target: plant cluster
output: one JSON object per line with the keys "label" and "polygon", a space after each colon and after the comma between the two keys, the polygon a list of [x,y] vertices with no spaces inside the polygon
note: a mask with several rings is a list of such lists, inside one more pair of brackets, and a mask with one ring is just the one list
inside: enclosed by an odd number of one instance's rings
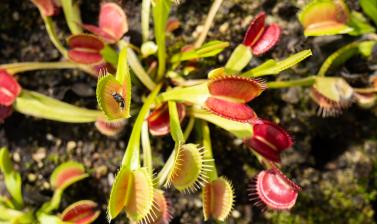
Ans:
{"label": "plant cluster", "polygon": [[31,224],[35,223],[48,224],[54,223],[58,224],[77,223],[88,224],[93,222],[99,215],[96,203],[90,200],[81,200],[76,202],[65,208],[61,214],[52,214],[55,210],[59,209],[64,190],[73,184],[83,179],[88,177],[82,164],[72,161],[66,162],[58,166],[51,175],[50,180],[50,184],[54,191],[51,200],[47,201],[38,209],[28,207],[23,199],[22,188],[22,182],[20,173],[15,170],[11,161],[8,149],[4,147],[0,149],[0,170],[4,176],[4,182],[10,196],[4,195],[0,195],[0,220],[2,223],[23,224]]}
{"label": "plant cluster", "polygon": [[[215,0],[210,10],[202,32],[195,44],[188,44],[176,52],[168,51],[167,39],[171,38],[171,32],[179,26],[179,21],[169,19],[169,13],[173,2],[169,0],[143,0],[141,15],[143,42],[142,46],[134,46],[127,37],[128,26],[126,13],[118,4],[106,2],[101,5],[97,25],[82,23],[78,3],[72,0],[31,0],[39,9],[49,37],[64,59],[57,62],[28,62],[0,65],[0,121],[6,119],[13,110],[24,114],[47,119],[70,123],[93,122],[100,132],[111,137],[120,133],[126,120],[135,115],[135,119],[127,146],[110,194],[107,212],[109,220],[114,220],[123,210],[133,223],[168,223],[172,217],[168,200],[163,193],[169,186],[186,193],[202,190],[203,210],[204,219],[223,221],[228,217],[235,202],[234,197],[235,193],[230,180],[218,173],[211,144],[211,135],[208,122],[222,128],[243,141],[264,167],[251,181],[249,192],[251,202],[262,209],[287,210],[294,206],[301,188],[281,172],[281,153],[293,146],[292,137],[279,125],[258,116],[248,104],[267,89],[286,88],[294,86],[307,86],[311,88],[311,96],[319,106],[319,113],[325,116],[337,115],[354,101],[367,108],[375,103],[376,79],[371,79],[371,85],[358,88],[352,87],[342,77],[324,76],[358,53],[366,57],[370,56],[377,39],[374,35],[366,40],[356,41],[340,49],[326,59],[317,75],[311,75],[301,79],[282,81],[265,81],[264,77],[275,75],[294,66],[312,54],[310,50],[304,50],[280,60],[270,59],[253,68],[248,67],[251,61],[271,50],[278,44],[282,31],[278,23],[267,24],[265,12],[258,13],[250,23],[242,41],[232,52],[224,66],[208,69],[205,78],[193,79],[189,74],[199,66],[197,62],[217,55],[230,46],[228,42],[217,40],[205,41],[206,35],[223,0]],[[0,214],[11,214],[3,219],[10,222],[32,223],[37,220],[42,223],[89,223],[97,217],[96,204],[90,201],[81,201],[70,206],[59,216],[50,215],[52,211],[57,209],[64,189],[73,183],[87,176],[81,164],[69,162],[58,167],[51,176],[51,184],[55,190],[53,198],[36,211],[26,209],[22,201],[20,176],[11,166],[7,150],[1,149],[1,168],[12,200],[5,199],[0,202]],[[64,69],[68,68],[81,70],[98,79],[96,93],[99,111],[81,108],[23,88],[17,81],[14,75],[26,71],[41,69]],[[314,0],[298,14],[306,36],[332,35],[339,34],[360,35],[376,31],[359,12],[351,11],[342,0]],[[170,135],[176,144],[164,166],[155,175],[152,160],[151,136],[156,137]],[[53,19],[61,7],[71,33],[63,44],[58,37]],[[366,14],[376,21],[377,1],[359,1]],[[131,105],[134,99],[132,88],[144,89],[142,106],[133,112]],[[154,36],[150,34],[150,16],[153,20]]]}

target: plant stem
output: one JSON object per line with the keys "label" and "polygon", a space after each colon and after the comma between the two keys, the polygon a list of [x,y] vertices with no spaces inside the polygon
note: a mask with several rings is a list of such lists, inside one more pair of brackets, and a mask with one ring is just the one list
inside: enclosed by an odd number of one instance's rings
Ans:
{"label": "plant stem", "polygon": [[140,62],[137,56],[133,50],[129,47],[127,48],[128,58],[127,56],[128,62],[132,70],[138,78],[148,89],[152,91],[156,86],[156,85],[150,77],[148,73],[145,71]]}
{"label": "plant stem", "polygon": [[8,73],[12,74],[24,72],[29,71],[37,70],[58,69],[74,69],[78,68],[80,69],[84,69],[84,65],[82,65],[75,63],[67,61],[61,61],[57,62],[25,62],[8,64],[0,65],[0,69],[5,69]]}
{"label": "plant stem", "polygon": [[267,82],[268,89],[269,88],[276,89],[281,88],[285,88],[297,86],[310,86],[314,84],[316,76],[310,76],[305,78],[294,80],[285,81],[281,81]]}
{"label": "plant stem", "polygon": [[205,149],[204,154],[204,159],[209,163],[207,164],[211,166],[210,171],[207,171],[207,175],[209,179],[209,183],[210,182],[216,179],[217,179],[218,176],[215,162],[213,157],[212,146],[211,141],[210,130],[206,121],[201,120],[199,124],[200,124],[201,131],[202,137],[203,145]]}
{"label": "plant stem", "polygon": [[181,128],[180,123],[179,117],[176,104],[175,101],[168,101],[169,114],[170,120],[170,131],[171,135],[174,140],[176,144],[183,144],[185,141],[186,140],[183,133]]}
{"label": "plant stem", "polygon": [[79,24],[83,23],[81,21],[80,11],[78,5],[78,3],[73,3],[72,0],[63,0],[62,2],[61,0],[63,11],[64,11],[65,19],[70,30],[72,34],[79,34],[83,32],[82,29]]}
{"label": "plant stem", "polygon": [[196,49],[197,48],[198,48],[203,44],[205,40],[209,30],[213,22],[215,16],[223,1],[224,0],[214,0],[211,7],[205,22],[203,29],[194,45]]}
{"label": "plant stem", "polygon": [[71,123],[83,123],[92,122],[96,121],[98,117],[102,116],[103,113],[101,111],[85,109],[66,103],[44,95],[40,94],[36,92],[23,89],[21,93],[17,98],[13,106],[15,110],[21,113],[32,116],[45,119],[64,122]]}
{"label": "plant stem", "polygon": [[253,130],[252,126],[248,123],[244,123],[231,120],[221,117],[210,112],[202,109],[193,108],[190,112],[190,115],[195,117],[196,118],[204,120],[214,124],[219,127],[224,129],[237,137],[242,139],[251,137],[253,134]]}
{"label": "plant stem", "polygon": [[153,175],[153,171],[152,154],[150,139],[149,134],[148,125],[147,121],[144,121],[142,126],[141,135],[141,141],[143,152],[143,163],[144,167],[146,167],[150,175]]}
{"label": "plant stem", "polygon": [[148,112],[150,108],[161,88],[162,84],[158,84],[155,88],[149,95],[145,101],[141,109],[140,110],[133,127],[131,135],[128,143],[127,148],[122,161],[122,166],[126,166],[127,169],[132,170],[136,169],[141,166],[140,165],[140,138],[142,125]]}
{"label": "plant stem", "polygon": [[62,43],[60,41],[56,32],[55,24],[53,22],[51,18],[52,17],[45,16],[41,13],[42,18],[45,24],[46,29],[50,39],[59,52],[66,58],[67,58],[67,51],[64,47]]}
{"label": "plant stem", "polygon": [[166,51],[166,26],[171,5],[171,0],[158,0],[160,1],[155,1],[155,5],[153,7],[154,30],[155,34],[156,42],[158,46],[158,64],[157,81],[160,81],[164,76],[166,68],[166,56],[167,58]]}
{"label": "plant stem", "polygon": [[148,41],[149,37],[149,24],[150,14],[151,0],[144,0],[142,1],[141,14],[141,21],[143,42],[144,42]]}
{"label": "plant stem", "polygon": [[190,116],[188,123],[184,131],[184,138],[187,140],[191,133],[193,129],[195,122],[196,119],[194,117]]}

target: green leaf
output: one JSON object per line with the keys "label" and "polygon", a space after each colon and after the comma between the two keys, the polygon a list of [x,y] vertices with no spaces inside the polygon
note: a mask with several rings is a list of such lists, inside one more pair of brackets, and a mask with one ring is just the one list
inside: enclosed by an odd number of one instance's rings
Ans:
{"label": "green leaf", "polygon": [[207,111],[203,110],[195,109],[197,110],[192,111],[192,115],[197,118],[204,120],[205,120],[218,126],[226,130],[231,133],[237,137],[242,139],[246,138],[250,138],[253,134],[253,129],[251,124],[247,123],[243,123],[227,119],[216,115]]}
{"label": "green leaf", "polygon": [[179,115],[178,116],[177,106],[175,102],[173,101],[168,101],[169,112],[170,124],[170,130],[172,137],[176,143],[177,144],[182,144],[186,141],[185,140],[180,124]]}
{"label": "green leaf", "polygon": [[42,213],[38,215],[38,220],[40,224],[70,224],[72,223],[64,222],[60,219],[60,218],[56,216],[43,213]]}
{"label": "green leaf", "polygon": [[102,112],[95,110],[91,110],[78,107],[55,99],[38,93],[36,92],[23,89],[21,93],[17,98],[13,106],[15,110],[19,112],[24,114],[29,115],[40,118],[58,121],[72,123],[81,123],[92,122],[96,121],[98,117],[102,115]]}
{"label": "green leaf", "polygon": [[109,120],[114,120],[128,118],[130,115],[130,102],[125,101],[130,100],[130,96],[127,96],[127,94],[130,94],[126,84],[120,83],[112,74],[108,73],[102,76],[98,79],[96,91],[96,95],[98,104],[100,108],[104,113]]}
{"label": "green leaf", "polygon": [[353,28],[353,30],[347,34],[356,36],[361,35],[367,33],[371,33],[375,32],[375,28],[368,24],[368,23],[364,16],[362,14],[355,11],[354,10],[351,14],[350,21],[349,19],[348,25]]}
{"label": "green leaf", "polygon": [[167,91],[161,94],[158,98],[158,100],[163,101],[171,101],[169,100],[188,102],[193,103],[199,105],[203,105],[207,98],[210,96],[207,84],[207,82],[205,82],[205,83],[193,86],[187,87],[177,87]]}
{"label": "green leaf", "polygon": [[366,57],[370,55],[372,51],[373,46],[377,43],[376,41],[364,41],[360,42],[353,42],[349,44],[344,46],[336,51],[327,58],[323,63],[318,73],[319,76],[325,76],[327,72],[330,68],[333,69],[338,67],[355,55],[361,53]]}
{"label": "green leaf", "polygon": [[132,70],[135,74],[138,79],[150,90],[152,91],[154,89],[156,85],[150,77],[149,74],[145,71],[138,58],[134,51],[133,52],[132,48],[128,48],[128,62]]}
{"label": "green leaf", "polygon": [[85,173],[85,169],[83,165],[80,163],[73,161],[69,161],[59,165],[53,172],[50,177],[50,182],[51,186],[57,189],[65,189],[76,182],[85,178],[89,175]]}
{"label": "green leaf", "polygon": [[149,24],[150,16],[151,0],[142,0],[141,15],[141,22],[143,41],[144,42],[148,41],[149,37]]}
{"label": "green leaf", "polygon": [[237,46],[237,47],[232,53],[225,66],[226,72],[230,74],[232,74],[240,72],[243,68],[247,66],[248,62],[249,63],[253,56],[250,48],[249,47],[242,44],[241,44]]}
{"label": "green leaf", "polygon": [[352,31],[353,29],[347,25],[349,18],[349,10],[347,6],[343,0],[315,0],[306,5],[305,7],[298,15],[299,19],[301,23],[305,28],[304,32],[305,36],[316,36],[331,35],[348,33]]}
{"label": "green leaf", "polygon": [[8,148],[4,147],[0,149],[0,169],[3,174],[4,174],[5,184],[8,191],[14,200],[16,208],[20,208],[23,206],[22,187],[22,180],[19,172],[18,172],[14,170],[12,162],[11,162],[9,153]]}
{"label": "green leaf", "polygon": [[116,75],[115,77],[119,83],[124,86],[125,90],[125,113],[128,118],[130,115],[131,99],[131,95],[132,91],[130,71],[129,70],[127,58],[127,46],[123,47],[119,55],[118,65]]}
{"label": "green leaf", "polygon": [[158,76],[157,80],[160,80],[164,76],[166,67],[166,38],[165,31],[169,13],[170,11],[171,4],[171,0],[159,0],[154,3],[153,9],[154,29],[156,41],[158,46]]}
{"label": "green leaf", "polygon": [[62,0],[64,1],[59,1],[61,2],[67,24],[72,34],[78,34],[83,33],[82,29],[80,24],[82,24],[79,7],[78,2],[77,0],[74,4],[72,1],[73,0]]}
{"label": "green leaf", "polygon": [[19,208],[23,207],[22,187],[22,181],[21,176],[19,172],[14,171],[5,176],[5,184],[7,188],[8,191],[14,200],[16,204],[14,205]]}
{"label": "green leaf", "polygon": [[208,164],[212,167],[210,170],[206,171],[206,176],[208,176],[209,183],[210,182],[216,179],[217,179],[218,176],[215,162],[213,156],[212,147],[212,143],[211,139],[210,130],[207,122],[203,120],[196,122],[197,126],[197,132],[199,132],[202,138],[202,142],[204,149],[205,147],[204,155],[204,159],[209,161]]}
{"label": "green leaf", "polygon": [[12,162],[11,163],[9,152],[7,148],[6,147],[2,147],[0,150],[0,169],[4,174],[5,175],[9,174],[13,172],[14,172],[14,170]]}
{"label": "green leaf", "polygon": [[104,45],[106,46],[100,51],[101,56],[102,55],[106,62],[110,63],[114,68],[117,67],[118,59],[118,54],[113,48],[108,45]]}
{"label": "green leaf", "polygon": [[359,2],[362,9],[364,13],[370,17],[377,26],[377,0],[360,0]]}
{"label": "green leaf", "polygon": [[129,197],[131,188],[130,185],[132,185],[133,180],[132,175],[130,170],[125,167],[122,166],[120,170],[116,176],[113,184],[112,187],[108,204],[107,212],[110,220],[116,218],[125,206],[127,204]]}
{"label": "green leaf", "polygon": [[140,141],[141,131],[142,125],[149,111],[151,106],[159,92],[161,88],[161,84],[159,84],[150,94],[146,99],[141,109],[140,110],[133,127],[124,156],[122,162],[122,166],[126,167],[130,170],[134,170],[140,167]]}
{"label": "green leaf", "polygon": [[0,223],[13,224],[28,224],[35,223],[35,221],[33,218],[33,213],[31,212],[23,212],[16,210],[0,206]]}
{"label": "green leaf", "polygon": [[52,20],[51,17],[45,16],[42,13],[41,15],[45,25],[46,30],[49,36],[49,38],[54,45],[65,58],[67,58],[67,51],[61,42],[57,34],[56,30],[56,26]]}
{"label": "green leaf", "polygon": [[201,47],[197,49],[193,49],[185,52],[181,52],[172,56],[171,61],[172,63],[176,63],[176,62],[189,60],[201,58],[210,57],[214,56],[222,52],[225,48],[229,46],[228,42],[219,41],[217,40],[216,40],[208,42]]}
{"label": "green leaf", "polygon": [[58,209],[59,207],[64,190],[73,184],[79,181],[88,177],[89,175],[85,173],[85,169],[82,164],[74,161],[69,161],[64,163],[63,163],[56,168],[53,172],[50,177],[50,182],[51,186],[55,189],[52,199],[49,201],[44,203],[40,210],[37,212],[42,213],[49,213],[54,210]]}
{"label": "green leaf", "polygon": [[143,166],[147,168],[149,174],[152,175],[153,175],[153,162],[152,151],[149,133],[147,120],[146,119],[143,123],[141,133],[141,141],[143,152]]}
{"label": "green leaf", "polygon": [[290,56],[288,58],[278,61],[271,59],[268,60],[262,64],[242,74],[241,75],[241,76],[250,77],[258,77],[268,75],[275,75],[297,64],[308,57],[312,55],[312,54],[311,50],[304,50],[300,52]]}

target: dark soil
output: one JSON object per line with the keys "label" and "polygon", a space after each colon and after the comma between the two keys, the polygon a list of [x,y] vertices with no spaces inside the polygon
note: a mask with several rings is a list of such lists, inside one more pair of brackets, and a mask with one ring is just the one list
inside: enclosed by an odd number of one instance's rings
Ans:
{"label": "dark soil", "polygon": [[[283,170],[304,188],[293,211],[283,213],[269,212],[262,213],[248,202],[247,191],[249,181],[262,167],[244,145],[224,131],[212,126],[213,148],[219,173],[232,181],[237,194],[235,208],[227,222],[232,223],[375,223],[377,175],[376,161],[377,157],[377,108],[363,110],[355,105],[336,118],[321,118],[316,115],[316,105],[310,100],[308,88],[297,88],[267,91],[250,104],[260,117],[278,122],[295,137],[295,145],[283,155]],[[68,160],[75,160],[83,163],[91,175],[87,180],[77,183],[65,192],[61,208],[81,199],[91,199],[99,203],[102,209],[101,217],[94,223],[107,223],[105,210],[111,184],[121,161],[132,126],[133,119],[129,120],[123,132],[116,138],[109,138],[100,134],[92,124],[66,124],[33,118],[15,113],[0,126],[0,146],[7,146],[12,152],[14,161],[22,175],[27,205],[38,207],[53,194],[48,183],[50,174],[57,165]],[[255,60],[253,66],[269,58],[282,58],[304,49],[312,49],[314,55],[298,66],[279,75],[276,79],[292,79],[316,73],[323,60],[336,49],[354,39],[346,36],[319,38],[305,38],[295,15],[303,5],[303,1],[249,0],[225,0],[207,39],[217,39],[231,42],[231,48],[208,62],[200,64],[204,73],[225,63],[233,48],[241,41],[249,20],[261,9],[271,15],[268,20],[279,23],[284,31],[279,45],[270,53]],[[2,20],[0,24],[0,64],[28,61],[58,61],[61,57],[48,38],[38,11],[30,1],[16,0],[4,0],[0,5]],[[73,104],[89,108],[96,108],[95,89],[97,80],[79,71],[69,70],[25,72],[17,76],[24,89],[31,89]],[[186,0],[174,8],[171,16],[179,19],[182,23],[181,30],[168,40],[172,48],[194,42],[197,35],[197,26],[204,22],[211,1]],[[201,223],[203,218],[201,210],[202,204],[198,193],[193,195],[182,195],[173,190],[167,190],[173,209],[174,218],[172,223]],[[140,41],[140,0],[125,0],[122,4],[126,9],[129,22],[131,41],[137,45]],[[345,76],[358,78],[357,86],[372,73],[370,62],[360,58],[353,58],[340,70]],[[173,148],[173,143],[167,138],[153,140],[156,164],[161,164]],[[99,1],[81,0],[82,15],[84,22],[95,23],[98,12]],[[58,25],[62,40],[68,32],[64,22],[65,17],[61,14],[53,19]],[[114,223],[126,223],[125,218],[117,218]],[[357,10],[357,0],[349,4]],[[4,184],[0,181],[0,192],[4,191]],[[135,93],[140,94],[140,90],[136,88]]]}

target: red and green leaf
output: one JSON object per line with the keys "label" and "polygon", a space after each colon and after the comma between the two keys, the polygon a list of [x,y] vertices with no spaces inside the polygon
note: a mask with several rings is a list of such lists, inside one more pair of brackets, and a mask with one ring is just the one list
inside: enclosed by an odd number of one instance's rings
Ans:
{"label": "red and green leaf", "polygon": [[77,224],[89,224],[96,220],[101,212],[96,208],[98,207],[96,203],[92,201],[88,200],[83,200],[75,203],[66,208],[63,212],[61,216],[62,221]]}
{"label": "red and green leaf", "polygon": [[350,13],[348,8],[345,3],[341,0],[315,0],[308,5],[301,11],[299,15],[299,19],[305,29],[304,34],[307,36],[312,36],[331,35],[347,33],[351,32],[353,29],[347,25],[349,19]]}
{"label": "red and green leaf", "polygon": [[71,161],[62,164],[55,169],[50,178],[50,182],[52,187],[55,189],[64,189],[74,183],[87,177],[89,175],[85,173],[85,169],[83,165],[77,162]]}
{"label": "red and green leaf", "polygon": [[69,59],[77,63],[86,64],[95,64],[100,62],[104,59],[100,53],[100,52],[105,46],[102,40],[101,40],[97,37],[93,35],[87,34],[77,34],[79,35],[74,35],[70,36],[67,40],[68,45],[70,48],[69,52],[68,50],[68,55]]}

